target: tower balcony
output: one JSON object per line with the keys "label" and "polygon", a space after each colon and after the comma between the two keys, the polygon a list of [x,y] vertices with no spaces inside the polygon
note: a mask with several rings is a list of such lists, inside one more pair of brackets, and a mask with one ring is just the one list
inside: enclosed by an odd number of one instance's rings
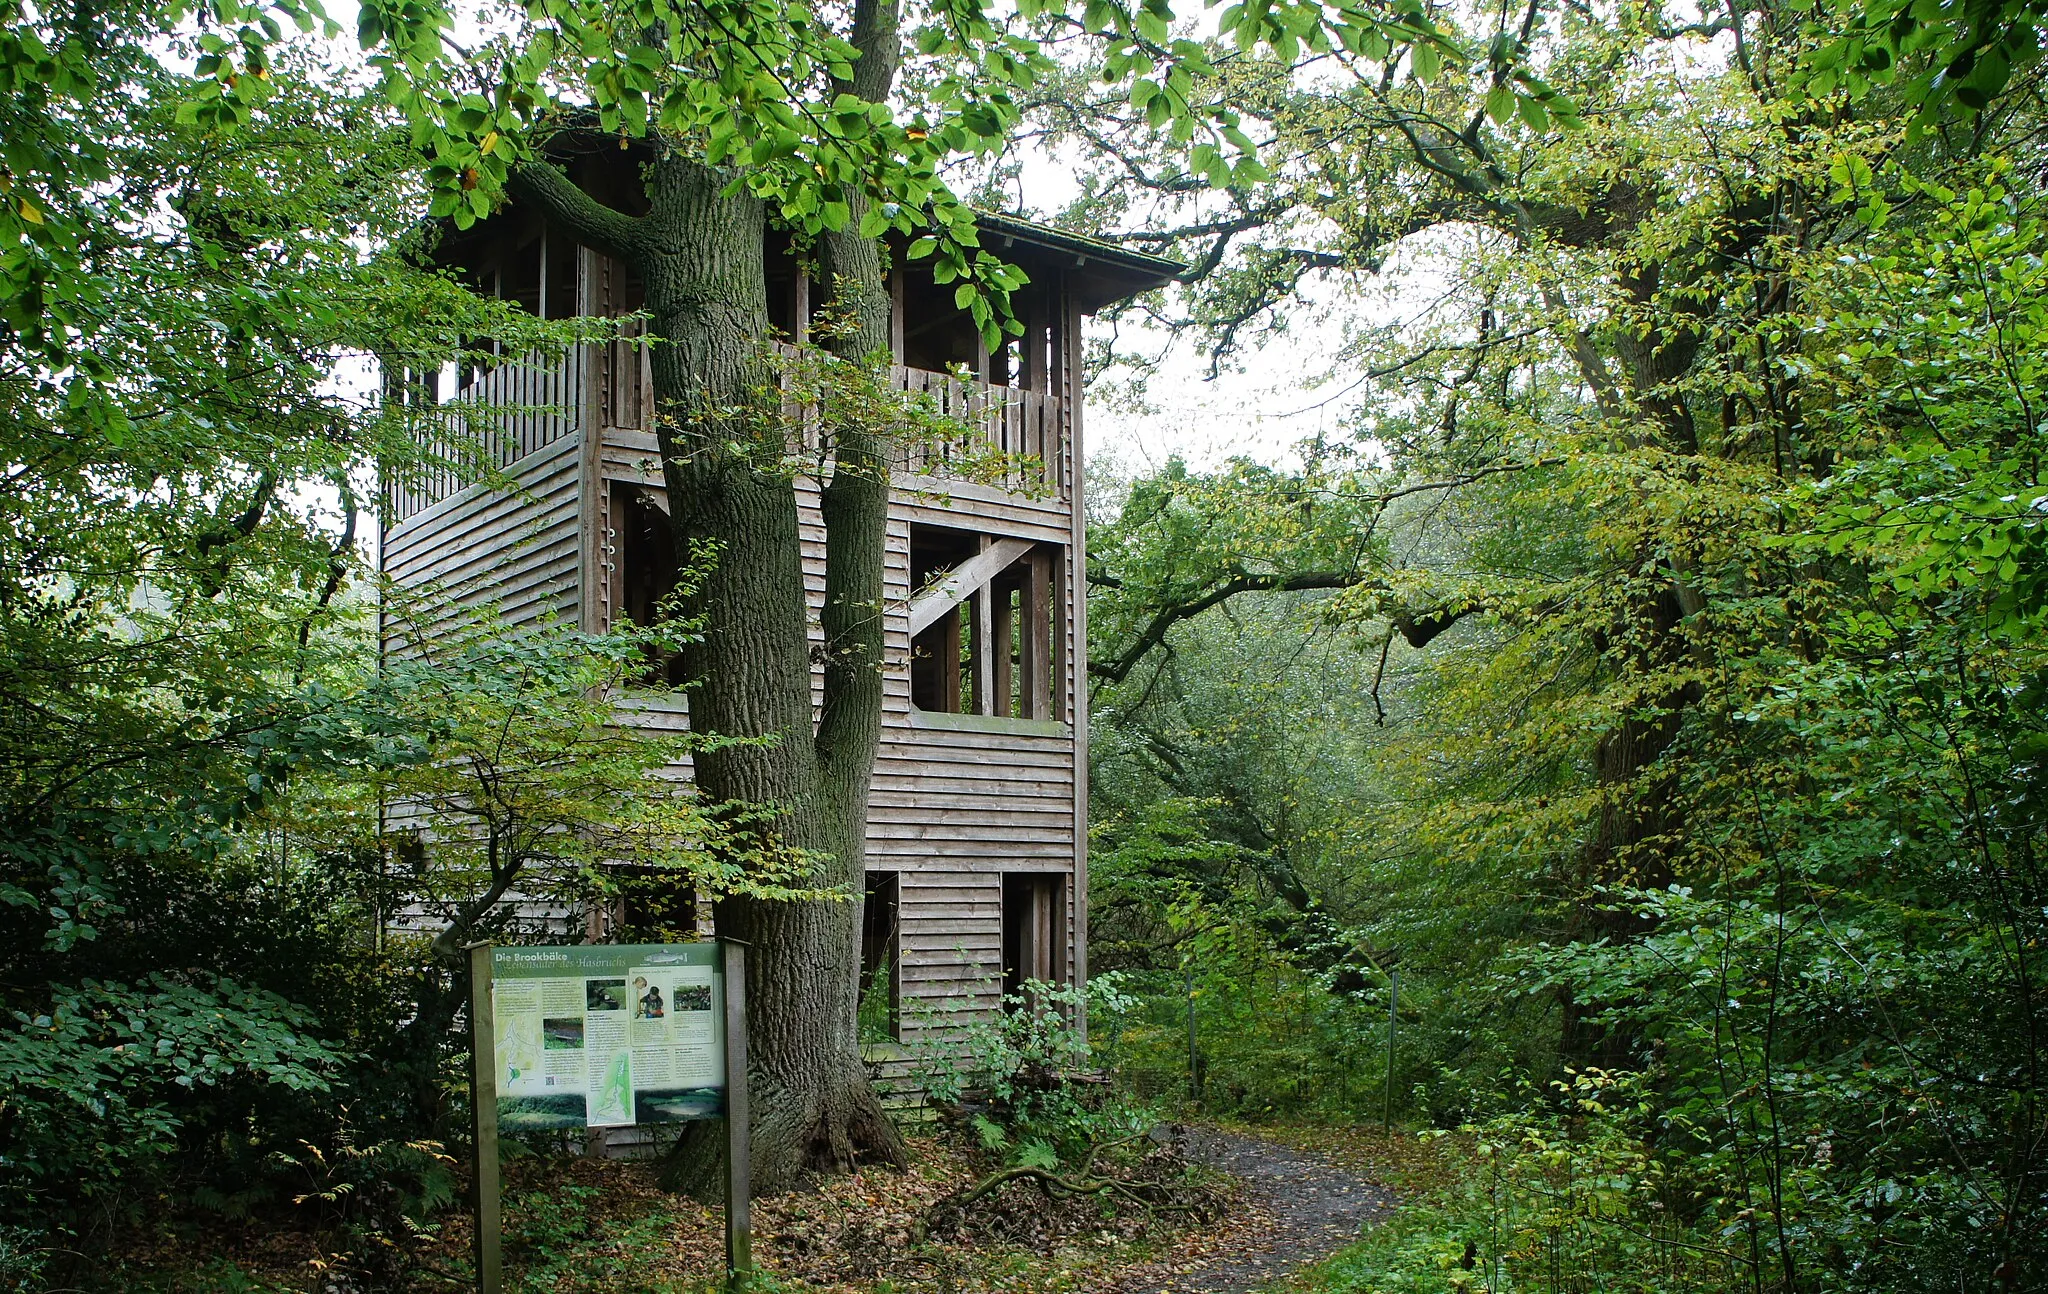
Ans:
{"label": "tower balcony", "polygon": [[[1067,401],[1048,392],[896,364],[888,370],[891,387],[917,400],[954,432],[899,446],[891,471],[913,489],[926,482],[933,488],[970,483],[994,486],[1016,494],[1070,501],[1074,494]],[[607,429],[650,431],[653,391],[646,349],[636,326],[627,335],[603,348],[600,412]],[[778,343],[777,352],[793,357],[794,348]]]}

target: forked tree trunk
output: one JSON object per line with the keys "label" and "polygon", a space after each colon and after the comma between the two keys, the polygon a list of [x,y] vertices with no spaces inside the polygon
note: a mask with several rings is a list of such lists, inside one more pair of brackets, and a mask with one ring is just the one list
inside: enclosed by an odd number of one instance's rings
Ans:
{"label": "forked tree trunk", "polygon": [[[834,471],[824,488],[827,558],[825,706],[814,732],[811,645],[789,427],[775,390],[764,272],[765,213],[759,201],[724,192],[731,175],[667,148],[644,171],[648,215],[630,218],[597,203],[552,170],[530,167],[517,178],[517,192],[590,244],[631,264],[646,284],[658,442],[681,561],[702,573],[687,610],[702,622],[703,637],[681,653],[692,679],[691,727],[706,733],[768,740],[702,751],[695,759],[695,783],[707,803],[733,813],[741,847],[814,860],[805,883],[851,896],[803,903],[728,898],[716,907],[720,933],[751,944],[748,981],[754,1184],[765,1195],[789,1188],[809,1170],[838,1171],[866,1158],[902,1162],[903,1146],[866,1078],[858,1048],[859,929],[868,792],[880,731],[882,581],[888,493],[878,437],[868,428],[842,433]],[[694,1124],[668,1162],[671,1185],[700,1191],[714,1182],[722,1140]]]}

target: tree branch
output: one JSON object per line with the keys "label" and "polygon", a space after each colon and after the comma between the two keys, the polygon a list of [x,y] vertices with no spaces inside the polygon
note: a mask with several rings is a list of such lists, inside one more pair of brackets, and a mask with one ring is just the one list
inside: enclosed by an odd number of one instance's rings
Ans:
{"label": "tree branch", "polygon": [[1090,660],[1090,675],[1119,683],[1147,655],[1160,645],[1173,625],[1196,616],[1240,594],[1250,592],[1279,592],[1350,588],[1362,583],[1354,573],[1313,572],[1288,575],[1240,575],[1190,600],[1160,607],[1136,640],[1114,658],[1106,661]]}
{"label": "tree branch", "polygon": [[528,202],[540,209],[544,216],[584,245],[621,260],[635,261],[645,249],[644,222],[605,205],[578,188],[562,171],[547,162],[536,161],[516,167],[509,176],[507,188],[517,200]]}

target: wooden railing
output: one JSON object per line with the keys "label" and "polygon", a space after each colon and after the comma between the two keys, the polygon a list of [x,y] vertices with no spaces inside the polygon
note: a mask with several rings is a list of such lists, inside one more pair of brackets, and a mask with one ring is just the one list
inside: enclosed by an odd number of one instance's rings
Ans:
{"label": "wooden railing", "polygon": [[416,437],[437,463],[421,477],[390,485],[388,501],[393,521],[402,520],[467,487],[484,470],[504,468],[539,449],[576,433],[582,424],[582,402],[592,366],[591,347],[574,346],[557,356],[529,355],[499,363],[440,403],[424,398],[412,403],[419,420]]}
{"label": "wooden railing", "polygon": [[936,413],[969,429],[966,438],[926,437],[904,446],[897,470],[945,480],[983,479],[1018,492],[1069,497],[1063,462],[1064,428],[1062,402],[1058,397],[1027,389],[967,380],[898,365],[891,368],[892,385],[898,390],[929,399]]}
{"label": "wooden railing", "polygon": [[[1063,401],[1049,394],[897,365],[890,368],[890,383],[897,390],[924,400],[941,420],[964,429],[965,435],[924,434],[903,445],[893,466],[897,472],[950,481],[976,480],[1028,494],[1071,498],[1070,467],[1067,463]],[[599,405],[607,426],[648,430],[653,403],[647,352],[636,325],[630,334],[605,348],[606,381]],[[793,357],[795,349],[778,343],[777,352]],[[816,429],[806,424],[807,439]]]}

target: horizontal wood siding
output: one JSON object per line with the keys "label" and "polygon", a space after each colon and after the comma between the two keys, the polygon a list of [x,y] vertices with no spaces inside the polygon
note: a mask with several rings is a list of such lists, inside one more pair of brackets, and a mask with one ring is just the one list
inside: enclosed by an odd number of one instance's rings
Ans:
{"label": "horizontal wood siding", "polygon": [[380,567],[401,592],[385,609],[385,650],[403,653],[437,637],[466,616],[496,614],[511,625],[529,625],[552,615],[573,624],[577,618],[579,591],[579,465],[576,439],[555,442],[509,465],[516,492],[471,486],[386,532],[380,545]]}
{"label": "horizontal wood siding", "polygon": [[[925,480],[895,491],[885,553],[885,665],[884,730],[871,792],[866,869],[899,873],[900,958],[899,998],[906,1044],[922,1031],[956,1028],[964,1016],[994,1008],[1001,985],[1001,875],[1013,871],[1073,872],[1075,783],[1073,737],[1063,725],[1038,724],[1035,731],[972,732],[913,726],[908,664],[909,540],[911,523],[947,525],[1062,544],[1071,538],[1066,504],[973,486],[939,497]],[[661,477],[654,436],[636,429],[608,428],[599,461],[606,501],[613,481],[634,483],[661,497]],[[815,619],[823,597],[824,533],[813,485],[799,485],[799,517],[814,641],[822,641]],[[1068,663],[1063,710],[1072,703],[1072,625],[1059,630]],[[610,563],[608,520],[601,529],[601,563]],[[672,705],[657,722],[682,722]],[[813,672],[814,703],[820,699],[821,674]]]}

